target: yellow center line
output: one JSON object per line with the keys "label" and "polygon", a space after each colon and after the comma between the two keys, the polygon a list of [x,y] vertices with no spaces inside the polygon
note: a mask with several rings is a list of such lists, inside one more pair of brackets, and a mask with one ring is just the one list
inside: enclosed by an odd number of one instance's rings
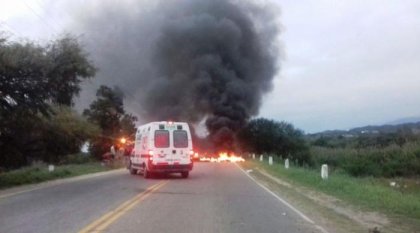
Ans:
{"label": "yellow center line", "polygon": [[114,222],[131,209],[136,205],[145,199],[149,196],[155,191],[162,187],[168,183],[168,181],[162,181],[150,187],[143,192],[139,194],[127,201],[122,204],[115,209],[107,213],[96,220],[79,231],[79,233],[97,232],[101,232],[105,230],[108,226]]}

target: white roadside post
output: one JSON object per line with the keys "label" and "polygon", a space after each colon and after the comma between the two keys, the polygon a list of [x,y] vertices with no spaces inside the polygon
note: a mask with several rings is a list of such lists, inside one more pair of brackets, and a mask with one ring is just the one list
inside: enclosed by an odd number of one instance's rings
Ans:
{"label": "white roadside post", "polygon": [[113,144],[110,148],[110,152],[113,156],[115,159],[116,151],[114,146]]}
{"label": "white roadside post", "polygon": [[90,142],[89,144],[89,142],[85,142],[82,146],[80,150],[82,153],[89,153]]}
{"label": "white roadside post", "polygon": [[321,178],[325,180],[328,179],[328,166],[327,164],[323,164],[321,167]]}
{"label": "white roadside post", "polygon": [[261,153],[260,157],[260,161],[263,161],[263,155]]}
{"label": "white roadside post", "polygon": [[48,171],[51,172],[53,172],[55,170],[55,166],[53,165],[49,165],[48,167]]}
{"label": "white roadside post", "polygon": [[256,160],[255,159],[255,154],[253,152],[252,157],[252,159]]}
{"label": "white roadside post", "polygon": [[285,168],[288,169],[289,169],[289,159],[286,159],[285,162]]}
{"label": "white roadside post", "polygon": [[270,155],[268,161],[269,165],[273,165],[273,157],[271,156]]}

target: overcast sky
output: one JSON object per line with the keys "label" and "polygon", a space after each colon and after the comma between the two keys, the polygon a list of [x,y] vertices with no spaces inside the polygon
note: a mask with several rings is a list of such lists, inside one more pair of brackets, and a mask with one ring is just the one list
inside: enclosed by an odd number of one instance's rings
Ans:
{"label": "overcast sky", "polygon": [[[343,129],[370,124],[380,124],[407,117],[420,116],[420,1],[386,1],[382,0],[346,1],[307,1],[279,0],[274,3],[280,5],[283,31],[281,37],[285,53],[281,62],[281,71],[275,78],[273,91],[264,97],[264,102],[259,116],[289,121],[307,132],[314,132],[330,129]],[[80,0],[67,0],[63,1],[45,0],[12,1],[0,0],[0,30],[6,31],[14,38],[26,38],[42,42],[53,38],[64,30],[68,29],[75,17],[76,8],[87,4],[96,4],[91,1],[86,3]],[[72,32],[79,34],[84,32]]]}

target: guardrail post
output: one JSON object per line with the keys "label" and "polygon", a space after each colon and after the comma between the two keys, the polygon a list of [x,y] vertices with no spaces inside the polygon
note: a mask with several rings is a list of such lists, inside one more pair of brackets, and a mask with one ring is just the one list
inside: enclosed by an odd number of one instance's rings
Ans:
{"label": "guardrail post", "polygon": [[328,179],[328,166],[327,164],[323,164],[321,167],[321,178],[325,180]]}
{"label": "guardrail post", "polygon": [[256,160],[255,159],[255,154],[253,152],[252,157],[252,159]]}
{"label": "guardrail post", "polygon": [[273,165],[273,157],[271,156],[270,155],[268,161],[269,165]]}
{"label": "guardrail post", "polygon": [[261,153],[260,157],[260,161],[263,161],[263,155]]}
{"label": "guardrail post", "polygon": [[289,169],[289,159],[286,159],[285,162],[285,168],[288,169]]}

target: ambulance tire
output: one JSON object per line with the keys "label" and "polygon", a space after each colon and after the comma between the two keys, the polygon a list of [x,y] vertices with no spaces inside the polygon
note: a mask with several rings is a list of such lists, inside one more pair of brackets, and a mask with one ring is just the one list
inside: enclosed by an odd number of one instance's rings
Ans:
{"label": "ambulance tire", "polygon": [[183,178],[188,178],[189,174],[189,172],[187,171],[183,172],[181,172],[182,179]]}
{"label": "ambulance tire", "polygon": [[133,168],[131,163],[130,162],[129,168],[130,174],[135,175],[137,175],[137,171],[138,173],[137,169],[135,169]]}
{"label": "ambulance tire", "polygon": [[148,170],[145,166],[143,172],[143,174],[144,178],[149,179],[147,178],[151,178],[152,174],[149,170],[148,172]]}

